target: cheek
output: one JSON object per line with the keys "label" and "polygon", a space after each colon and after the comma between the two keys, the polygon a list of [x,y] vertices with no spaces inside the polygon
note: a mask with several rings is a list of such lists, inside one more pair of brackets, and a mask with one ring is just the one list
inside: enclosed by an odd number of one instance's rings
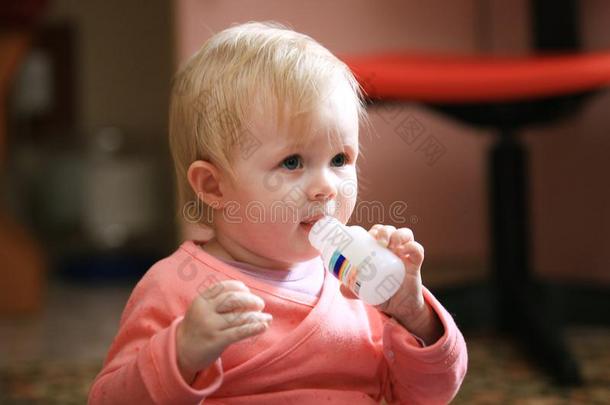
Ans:
{"label": "cheek", "polygon": [[279,175],[275,175],[262,178],[258,178],[252,181],[248,186],[247,197],[251,200],[256,200],[266,207],[270,207],[274,204],[278,204],[299,197],[298,192],[301,189],[299,185]]}
{"label": "cheek", "polygon": [[257,179],[253,179],[250,181],[242,183],[244,184],[239,189],[235,190],[233,194],[229,196],[232,199],[238,203],[243,213],[248,206],[256,206],[267,205],[268,192],[263,188]]}
{"label": "cheek", "polygon": [[297,204],[293,204],[287,203],[280,198],[267,195],[259,198],[245,199],[239,202],[234,203],[231,212],[225,211],[225,219],[232,219],[232,223],[234,223],[244,227],[246,232],[250,235],[260,233],[269,233],[278,235],[288,227],[294,227],[300,220],[299,210]]}
{"label": "cheek", "polygon": [[355,208],[358,192],[358,183],[355,171],[341,182],[338,191],[338,195],[337,199],[338,203],[338,217],[347,221],[351,215]]}

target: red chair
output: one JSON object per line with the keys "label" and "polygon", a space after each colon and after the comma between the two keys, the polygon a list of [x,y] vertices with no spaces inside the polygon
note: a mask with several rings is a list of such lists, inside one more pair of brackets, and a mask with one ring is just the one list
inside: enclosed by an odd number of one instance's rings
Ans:
{"label": "red chair", "polygon": [[491,263],[495,281],[481,296],[481,290],[459,296],[456,312],[461,317],[488,307],[491,301],[500,330],[513,334],[525,343],[533,356],[562,384],[577,384],[581,382],[580,374],[562,338],[561,329],[552,289],[535,280],[530,270],[529,251],[530,247],[527,205],[527,153],[517,134],[518,130],[534,123],[547,122],[576,110],[583,100],[594,92],[610,86],[610,53],[580,54],[561,54],[523,58],[414,56],[397,53],[386,53],[373,55],[341,56],[358,78],[371,103],[388,102],[421,102],[468,123],[498,129],[500,136],[489,154],[489,183],[493,242]]}

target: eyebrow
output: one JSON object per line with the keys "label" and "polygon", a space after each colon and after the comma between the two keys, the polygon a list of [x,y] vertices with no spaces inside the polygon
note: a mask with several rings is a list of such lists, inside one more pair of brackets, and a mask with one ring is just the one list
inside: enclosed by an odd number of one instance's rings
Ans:
{"label": "eyebrow", "polygon": [[[288,156],[291,154],[299,153],[311,139],[312,138],[302,138],[300,141],[296,138],[292,138],[288,133],[284,133],[283,136],[279,136],[275,140],[274,145],[269,149],[269,154],[274,156],[279,155],[284,155]],[[338,137],[333,136],[334,139],[328,145],[340,147],[349,152],[356,158],[359,145],[357,139],[355,145],[349,144],[350,138],[339,135]]]}
{"label": "eyebrow", "polygon": [[284,144],[284,146],[282,147],[274,148],[271,150],[271,154],[276,155],[284,155],[289,153],[293,153],[296,150],[297,146],[293,144]]}
{"label": "eyebrow", "polygon": [[[290,144],[285,144],[283,147],[275,149],[272,150],[271,154],[276,155],[287,155],[298,153],[298,145]],[[350,144],[342,144],[343,148],[350,153],[355,156],[356,154],[356,148],[354,147]]]}

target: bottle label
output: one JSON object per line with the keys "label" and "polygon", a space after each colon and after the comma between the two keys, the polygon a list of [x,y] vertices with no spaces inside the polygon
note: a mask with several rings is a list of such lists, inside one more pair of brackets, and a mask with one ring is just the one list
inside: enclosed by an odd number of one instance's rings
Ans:
{"label": "bottle label", "polygon": [[361,288],[360,282],[356,279],[357,271],[356,267],[351,264],[348,259],[337,250],[335,250],[329,262],[329,270],[335,277],[357,295],[359,296],[360,286]]}

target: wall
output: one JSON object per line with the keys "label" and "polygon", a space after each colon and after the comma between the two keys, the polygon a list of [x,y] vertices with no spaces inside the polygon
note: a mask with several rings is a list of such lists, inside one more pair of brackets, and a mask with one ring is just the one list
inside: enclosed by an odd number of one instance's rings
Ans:
{"label": "wall", "polygon": [[[85,228],[91,232],[93,222],[99,223],[98,229],[110,218],[136,232],[147,229],[146,239],[138,233],[134,244],[166,249],[174,248],[175,230],[171,195],[173,174],[167,139],[169,91],[172,70],[173,52],[172,4],[164,0],[153,0],[142,2],[111,0],[53,0],[44,19],[47,25],[68,23],[74,30],[74,70],[76,109],[74,128],[61,128],[61,131],[76,132],[78,145],[68,145],[62,136],[62,146],[49,151],[39,144],[38,151],[51,168],[46,174],[45,190],[49,188],[61,208],[68,206],[69,216],[77,216]],[[82,146],[91,144],[100,129],[108,126],[119,127],[124,135],[124,151],[130,159],[98,165]],[[129,192],[108,193],[101,178],[113,184],[127,184]],[[81,166],[62,174],[60,164],[67,160]],[[57,193],[52,178],[65,189],[70,188],[70,193]],[[48,207],[53,205],[48,199],[43,206]],[[107,215],[102,222],[97,220],[101,215]],[[83,204],[77,198],[82,196]]]}
{"label": "wall", "polygon": [[108,1],[96,0],[87,1],[65,0],[53,0],[46,20],[50,22],[68,20],[74,23],[77,33],[77,89],[79,127],[87,131],[110,125],[118,126],[129,132],[148,137],[155,137],[154,142],[163,142],[167,125],[167,115],[172,52],[171,24],[172,20],[170,3],[163,0],[152,0],[145,3],[146,7],[140,2],[113,0]]}

